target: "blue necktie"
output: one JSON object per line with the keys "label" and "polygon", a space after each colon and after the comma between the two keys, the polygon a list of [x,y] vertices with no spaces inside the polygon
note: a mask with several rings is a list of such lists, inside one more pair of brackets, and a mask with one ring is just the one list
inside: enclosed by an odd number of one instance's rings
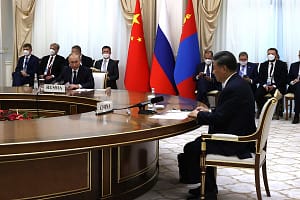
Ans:
{"label": "blue necktie", "polygon": [[27,72],[25,71],[27,71],[28,57],[26,55],[24,61],[23,71]]}
{"label": "blue necktie", "polygon": [[206,76],[210,77],[210,72],[209,65],[207,65],[206,72]]}

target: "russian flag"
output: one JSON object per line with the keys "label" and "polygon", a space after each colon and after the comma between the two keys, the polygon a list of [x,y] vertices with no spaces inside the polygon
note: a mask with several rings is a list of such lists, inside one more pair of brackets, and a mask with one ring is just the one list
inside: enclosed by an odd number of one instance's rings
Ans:
{"label": "russian flag", "polygon": [[197,65],[201,62],[200,57],[199,46],[196,25],[194,11],[193,7],[192,0],[188,0],[188,2],[184,19],[183,27],[179,47],[174,72],[174,76],[179,95],[183,97],[195,99],[195,89],[196,85],[193,79],[194,74],[195,76]]}
{"label": "russian flag", "polygon": [[150,79],[150,84],[151,88],[155,88],[155,92],[165,94],[177,95],[177,91],[175,82],[174,77],[174,73],[175,61],[173,52],[171,47],[170,40],[170,32],[168,16],[166,4],[165,0],[163,0],[160,11],[159,22],[158,24],[156,38],[154,51],[152,59],[152,65]]}

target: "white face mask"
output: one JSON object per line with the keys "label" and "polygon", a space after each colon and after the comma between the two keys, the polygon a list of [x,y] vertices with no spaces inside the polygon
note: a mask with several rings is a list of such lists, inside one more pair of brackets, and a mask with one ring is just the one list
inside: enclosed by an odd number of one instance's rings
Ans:
{"label": "white face mask", "polygon": [[212,59],[205,59],[204,62],[208,65],[210,65],[212,63]]}
{"label": "white face mask", "polygon": [[30,55],[29,54],[29,50],[23,50],[23,54],[26,56]]}
{"label": "white face mask", "polygon": [[104,59],[108,59],[110,56],[110,54],[104,53],[106,54],[102,54],[102,55]]}
{"label": "white face mask", "polygon": [[268,54],[268,56],[267,56],[269,61],[274,61],[275,60],[275,56],[272,54]]}
{"label": "white face mask", "polygon": [[55,55],[56,53],[54,49],[50,49],[49,52],[51,56]]}
{"label": "white face mask", "polygon": [[239,61],[240,65],[244,66],[247,65],[247,61]]}

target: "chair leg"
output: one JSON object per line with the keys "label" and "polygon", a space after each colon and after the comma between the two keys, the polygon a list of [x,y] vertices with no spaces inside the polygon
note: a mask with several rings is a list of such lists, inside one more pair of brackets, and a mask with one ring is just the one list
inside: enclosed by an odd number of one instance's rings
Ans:
{"label": "chair leg", "polygon": [[270,192],[268,182],[267,175],[266,164],[266,160],[262,167],[263,179],[266,192],[268,197],[272,196],[270,194]]}
{"label": "chair leg", "polygon": [[289,107],[288,106],[289,102],[287,101],[289,101],[286,97],[285,99],[285,112],[286,110],[285,120],[288,120],[288,113]]}
{"label": "chair leg", "polygon": [[292,113],[293,99],[290,99],[290,110],[289,117],[291,117]]}
{"label": "chair leg", "polygon": [[201,178],[200,195],[200,199],[205,199],[205,188],[206,172],[206,145],[205,140],[202,139],[201,144],[201,149],[200,162]]}
{"label": "chair leg", "polygon": [[261,192],[260,183],[260,175],[259,171],[260,169],[258,165],[256,168],[255,166],[255,182],[256,188],[257,198],[258,200],[262,200]]}

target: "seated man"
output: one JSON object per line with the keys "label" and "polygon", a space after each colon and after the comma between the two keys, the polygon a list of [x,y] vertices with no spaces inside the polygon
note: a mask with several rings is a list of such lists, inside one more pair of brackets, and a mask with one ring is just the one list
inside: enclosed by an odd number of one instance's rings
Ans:
{"label": "seated man", "polygon": [[[294,99],[295,101],[295,105],[294,110],[295,114],[292,123],[295,124],[299,123],[300,102],[300,66],[300,62],[298,61],[299,62],[292,63],[290,67],[288,76],[289,82],[288,92],[294,93],[295,97]],[[300,50],[299,52],[299,58],[300,56]]]}
{"label": "seated man", "polygon": [[80,64],[80,55],[76,54],[71,54],[69,57],[69,67],[65,67],[62,72],[60,76],[55,79],[55,82],[57,82],[61,84],[65,84],[67,85],[67,89],[78,89],[83,88],[90,89],[94,89],[94,79],[92,75],[92,73],[90,69]]}
{"label": "seated man", "polygon": [[[89,68],[93,67],[93,62],[92,58],[89,57],[82,54],[81,51],[81,47],[78,45],[74,45],[71,50],[71,54],[76,53],[74,54],[78,54],[80,57],[80,61],[82,66],[85,66]],[[66,59],[67,65],[69,64],[69,60],[68,57]]]}
{"label": "seated man", "polygon": [[[212,133],[235,134],[240,136],[254,133],[256,129],[255,120],[255,103],[253,94],[248,84],[236,73],[237,69],[237,63],[234,55],[227,51],[220,51],[213,57],[214,63],[214,71],[217,81],[221,82],[223,86],[223,89],[220,94],[218,104],[214,110],[209,110],[207,107],[201,106],[197,108],[188,115],[191,117],[196,117],[196,122],[200,125],[209,125],[208,133]],[[251,153],[254,149],[254,143],[243,143],[237,144],[233,142],[228,142],[212,141],[207,143],[207,153],[221,154],[227,156],[237,155],[238,157],[242,159],[251,157]],[[186,165],[194,168],[194,175],[200,180],[200,165],[201,143],[201,136],[195,140],[186,144],[184,147],[184,155],[186,155]],[[213,167],[207,167],[207,172],[205,184],[206,194],[206,199],[216,199],[217,187]],[[200,195],[200,188],[189,190],[192,200]]]}
{"label": "seated man", "polygon": [[237,72],[244,80],[248,82],[252,89],[253,93],[254,94],[255,94],[257,87],[257,80],[258,76],[257,65],[254,63],[248,62],[248,54],[245,52],[240,52],[239,57],[239,61],[238,65]]}
{"label": "seated man", "polygon": [[117,89],[116,79],[117,81],[119,78],[119,74],[118,63],[110,58],[111,52],[111,48],[108,46],[103,46],[102,49],[102,53],[103,59],[101,59],[95,62],[95,68],[100,70],[102,72],[107,72],[107,81],[106,85],[107,87],[111,87],[111,89]]}
{"label": "seated man", "polygon": [[204,54],[204,62],[200,63],[197,67],[196,75],[195,75],[194,79],[196,82],[196,88],[197,92],[196,97],[197,100],[202,102],[209,106],[209,104],[207,96],[207,92],[214,90],[221,90],[221,83],[217,82],[217,81],[214,74],[212,73],[214,69],[212,61],[213,53],[214,52],[206,50]]}
{"label": "seated man", "polygon": [[[265,95],[269,93],[273,95],[277,87],[283,96],[286,92],[287,78],[288,73],[287,64],[279,59],[279,57],[278,52],[276,48],[269,48],[267,52],[268,61],[264,61],[266,62],[260,64],[258,75],[258,81],[259,85],[256,91],[255,96],[256,101],[258,110],[257,111],[257,118],[259,117],[261,110],[263,106],[266,101]],[[282,116],[282,112],[278,113]]]}
{"label": "seated man", "polygon": [[39,67],[39,58],[30,53],[32,53],[32,48],[31,44],[27,43],[25,43],[22,48],[23,48],[23,56],[19,58],[15,71],[12,74],[13,81],[12,86],[21,86],[25,84],[29,84],[29,86],[33,86],[34,78],[34,74],[38,72],[37,71]]}
{"label": "seated man", "polygon": [[50,55],[44,56],[41,60],[39,71],[39,77],[45,79],[45,83],[51,83],[54,79],[55,78],[59,76],[62,71],[63,68],[67,65],[64,57],[61,56],[57,54],[59,50],[60,45],[56,43],[52,43],[50,46]]}

